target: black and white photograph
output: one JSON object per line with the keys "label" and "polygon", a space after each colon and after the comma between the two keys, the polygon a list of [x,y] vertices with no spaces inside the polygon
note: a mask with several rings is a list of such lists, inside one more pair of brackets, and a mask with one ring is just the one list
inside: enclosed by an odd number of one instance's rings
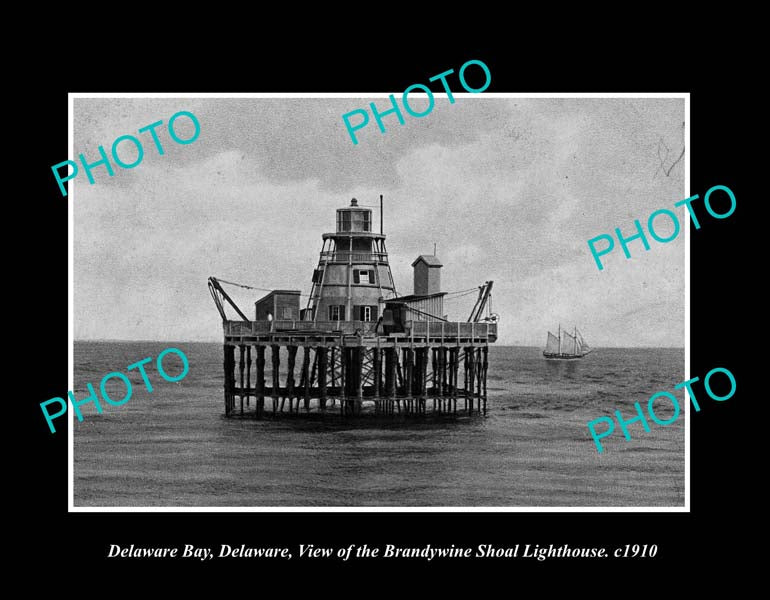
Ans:
{"label": "black and white photograph", "polygon": [[[680,202],[707,189],[689,189],[689,93],[468,93],[455,78],[452,93],[392,94],[209,94],[71,93],[71,163],[59,171],[71,213],[71,275],[72,397],[83,404],[50,424],[72,432],[70,510],[423,511],[649,510],[678,512],[689,510],[689,425],[695,411],[681,382],[694,375],[687,370],[689,207]],[[724,191],[713,191],[713,209],[724,215],[729,207]],[[484,76],[468,67],[468,84],[480,86]]]}
{"label": "black and white photograph", "polygon": [[[761,454],[752,425],[763,397],[746,366],[757,356],[738,317],[748,313],[762,281],[745,270],[755,264],[744,229],[762,196],[750,192],[745,160],[757,119],[742,85],[759,64],[748,34],[722,10],[719,21],[678,22],[669,12],[642,11],[613,28],[591,13],[592,27],[570,17],[528,22],[518,8],[497,40],[484,28],[474,41],[464,13],[453,30],[432,26],[435,39],[413,27],[366,27],[356,11],[334,13],[344,32],[313,24],[317,35],[302,33],[301,24],[237,27],[245,18],[189,24],[185,13],[143,29],[136,13],[110,23],[91,17],[48,38],[18,59],[27,87],[11,86],[11,121],[24,132],[6,139],[27,174],[7,177],[15,188],[9,198],[9,308],[19,308],[23,350],[13,350],[11,393],[7,427],[29,426],[20,449],[23,528],[11,526],[11,570],[25,574],[36,559],[44,572],[35,590],[116,582],[123,592],[186,588],[267,591],[360,594],[357,584],[405,595],[461,588],[546,592],[671,582],[684,569],[680,587],[732,577],[738,584],[755,554],[750,533],[758,529],[751,472]],[[16,219],[17,204],[31,213]]]}

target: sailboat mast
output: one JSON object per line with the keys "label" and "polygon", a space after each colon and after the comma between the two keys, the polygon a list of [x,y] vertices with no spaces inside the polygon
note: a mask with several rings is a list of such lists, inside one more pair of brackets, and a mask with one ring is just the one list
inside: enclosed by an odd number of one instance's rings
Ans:
{"label": "sailboat mast", "polygon": [[561,338],[560,327],[560,323],[559,325],[558,333],[559,335],[559,354],[561,354]]}

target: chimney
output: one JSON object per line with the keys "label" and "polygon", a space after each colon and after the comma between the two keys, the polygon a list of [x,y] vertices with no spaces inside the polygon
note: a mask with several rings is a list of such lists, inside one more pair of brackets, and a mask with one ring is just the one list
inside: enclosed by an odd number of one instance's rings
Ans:
{"label": "chimney", "polygon": [[429,295],[441,292],[440,273],[440,269],[443,265],[435,255],[419,255],[412,264],[414,276],[414,289],[413,293],[416,295]]}

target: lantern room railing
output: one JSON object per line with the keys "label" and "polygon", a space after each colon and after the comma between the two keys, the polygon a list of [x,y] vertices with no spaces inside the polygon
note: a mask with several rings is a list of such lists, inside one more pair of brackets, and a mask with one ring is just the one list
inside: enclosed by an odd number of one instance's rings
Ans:
{"label": "lantern room railing", "polygon": [[341,262],[366,263],[371,262],[388,263],[388,258],[387,253],[369,252],[329,251],[324,251],[320,253],[320,261],[326,261]]}

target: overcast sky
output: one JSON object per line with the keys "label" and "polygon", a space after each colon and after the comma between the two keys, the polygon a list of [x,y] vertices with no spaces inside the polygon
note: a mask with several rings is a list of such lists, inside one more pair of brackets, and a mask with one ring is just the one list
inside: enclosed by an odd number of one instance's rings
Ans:
{"label": "overcast sky", "polygon": [[[266,288],[309,289],[324,233],[335,230],[335,210],[356,197],[360,204],[377,205],[380,193],[385,196],[385,231],[393,275],[400,294],[412,293],[411,261],[420,253],[430,254],[437,243],[444,291],[462,290],[494,279],[492,309],[501,316],[499,344],[544,346],[548,329],[577,325],[591,346],[684,346],[684,234],[666,245],[653,241],[647,253],[638,240],[630,244],[633,258],[626,261],[618,244],[598,272],[586,240],[619,227],[630,236],[635,218],[645,223],[650,213],[685,198],[683,146],[684,99],[538,99],[498,98],[483,94],[457,96],[454,105],[437,95],[434,111],[422,119],[385,117],[386,134],[379,133],[373,118],[353,146],[340,115],[374,101],[385,109],[388,99],[74,99],[74,150],[95,162],[99,144],[108,152],[115,138],[162,119],[158,133],[166,152],[159,157],[148,134],[141,134],[146,156],[138,167],[108,176],[103,166],[94,169],[95,185],[89,185],[82,171],[68,200],[74,204],[74,311],[75,339],[220,341],[221,321],[205,284],[209,275]],[[195,113],[201,125],[200,137],[190,145],[174,144],[165,128],[170,116],[183,109]],[[469,295],[446,305],[450,317],[466,320],[475,298]],[[231,290],[249,316],[260,293]],[[122,160],[132,161],[129,142],[120,146]],[[177,121],[181,138],[190,135],[185,118]],[[671,231],[661,218],[660,236]]]}

